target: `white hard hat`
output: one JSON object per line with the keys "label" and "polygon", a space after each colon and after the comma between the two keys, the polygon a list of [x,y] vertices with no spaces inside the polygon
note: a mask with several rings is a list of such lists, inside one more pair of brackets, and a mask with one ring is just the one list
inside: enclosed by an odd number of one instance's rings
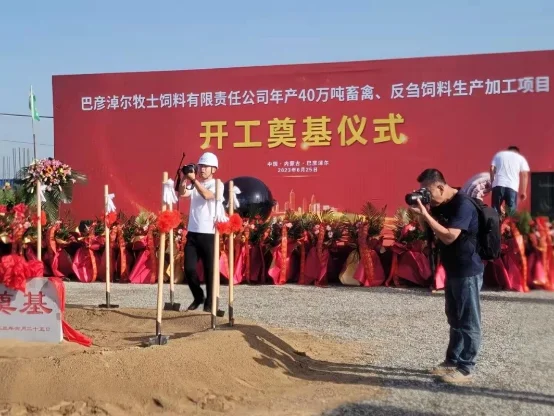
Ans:
{"label": "white hard hat", "polygon": [[218,168],[218,160],[216,155],[210,152],[206,152],[199,158],[198,165],[203,165]]}

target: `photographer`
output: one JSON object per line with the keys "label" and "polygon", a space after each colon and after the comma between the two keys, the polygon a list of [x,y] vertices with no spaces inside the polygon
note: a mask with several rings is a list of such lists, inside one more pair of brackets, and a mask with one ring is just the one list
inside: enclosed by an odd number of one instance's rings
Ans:
{"label": "photographer", "polygon": [[[204,312],[211,312],[213,277],[215,220],[216,206],[215,192],[216,188],[216,180],[213,176],[218,168],[218,160],[215,154],[207,152],[200,157],[197,166],[191,164],[183,167],[181,172],[190,183],[182,182],[180,189],[180,196],[191,198],[188,223],[187,241],[184,249],[185,257],[185,275],[194,299],[187,310],[195,310],[204,302]],[[202,290],[197,272],[197,265],[198,259],[202,259],[206,289],[206,297]],[[223,185],[219,179],[219,198],[223,196]]]}
{"label": "photographer", "polygon": [[[448,185],[441,172],[435,169],[427,169],[421,173],[417,179],[422,189],[406,197],[412,197],[411,210],[419,215],[420,221],[432,229],[438,241],[437,246],[439,250],[441,261],[446,273],[445,302],[445,309],[450,330],[450,336],[445,361],[432,370],[432,374],[441,376],[442,381],[450,383],[462,383],[471,381],[476,359],[480,348],[481,338],[480,292],[483,280],[484,265],[478,251],[479,214],[469,197]],[[425,205],[431,206],[429,212]]]}

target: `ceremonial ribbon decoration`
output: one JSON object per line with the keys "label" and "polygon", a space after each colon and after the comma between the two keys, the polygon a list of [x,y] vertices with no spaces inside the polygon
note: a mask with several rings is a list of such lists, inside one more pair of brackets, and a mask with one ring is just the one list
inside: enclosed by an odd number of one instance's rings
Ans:
{"label": "ceremonial ribbon decoration", "polygon": [[[178,227],[181,221],[181,217],[179,212],[172,209],[170,210],[160,211],[158,214],[156,223],[158,228],[161,233],[168,233],[172,230]],[[162,197],[163,203],[172,207],[178,200],[178,198],[174,188],[174,180],[169,179],[163,183],[163,193]]]}
{"label": "ceremonial ribbon decoration", "polygon": [[120,269],[119,274],[120,272],[120,277],[121,281],[127,281],[129,276],[129,272],[127,263],[126,250],[126,245],[124,237],[123,228],[120,224],[117,228],[117,236],[119,253]]}
{"label": "ceremonial ribbon decoration", "polygon": [[[316,249],[317,257],[321,265],[325,264],[324,263],[324,247],[323,249],[325,235],[325,231],[326,227],[322,222],[320,232],[318,233],[316,245]],[[325,277],[320,283],[320,279],[316,279],[315,284],[317,286],[323,287],[326,286],[326,274]]]}
{"label": "ceremonial ribbon decoration", "polygon": [[178,263],[181,270],[184,271],[184,259],[185,261],[184,252],[184,248],[186,244],[187,238],[187,231],[183,230],[180,243],[178,243],[177,247],[178,259]]}
{"label": "ceremonial ribbon decoration", "polygon": [[115,196],[116,195],[112,193],[107,195],[106,205],[105,209],[106,213],[109,213],[117,211],[113,201],[113,200]]}
{"label": "ceremonial ribbon decoration", "polygon": [[151,276],[150,277],[150,283],[152,284],[156,283],[157,277],[157,266],[156,245],[154,239],[154,234],[153,234],[155,226],[151,224],[147,230],[147,239],[146,237],[147,248],[149,255],[148,259],[150,263]]}
{"label": "ceremonial ribbon decoration", "polygon": [[554,266],[554,252],[553,235],[550,229],[551,225],[547,218],[542,218],[541,221],[544,226],[544,231],[546,234],[547,249],[546,247],[547,257],[545,269],[546,276],[548,283],[546,289],[550,291],[554,291],[554,272],[551,270]]}
{"label": "ceremonial ribbon decoration", "polygon": [[93,223],[88,230],[88,234],[85,238],[85,246],[88,251],[88,255],[91,262],[92,270],[92,277],[91,282],[95,282],[97,278],[98,274],[98,269],[97,260],[94,251],[92,247],[92,243],[95,238],[95,231],[96,223]]}
{"label": "ceremonial ribbon decoration", "polygon": [[47,250],[50,256],[50,266],[52,273],[55,277],[63,277],[63,273],[60,272],[59,267],[59,258],[61,249],[58,251],[58,243],[56,237],[57,232],[61,226],[61,221],[57,221],[52,226],[47,229],[46,233],[47,239],[46,244]]}
{"label": "ceremonial ribbon decoration", "polygon": [[[227,217],[223,203],[226,201],[225,197],[223,193],[223,186],[221,186],[219,193],[216,197],[215,202],[216,210],[214,223],[219,224],[226,223],[230,221],[230,217]],[[241,193],[240,189],[236,185],[233,188],[233,198],[234,208],[240,207],[240,204],[238,200],[237,195]]]}
{"label": "ceremonial ribbon decoration", "polygon": [[251,247],[250,240],[250,235],[251,229],[247,226],[244,230],[244,237],[245,253],[245,257],[244,276],[248,283],[250,280],[250,251]]}
{"label": "ceremonial ribbon decoration", "polygon": [[225,211],[223,204],[224,198],[224,188],[221,183],[219,187],[218,193],[215,197],[214,203],[215,205],[215,216],[212,211],[213,207],[211,203],[208,205],[210,212],[210,216],[214,216],[214,225],[217,225],[219,223],[225,223],[229,221],[228,217],[226,216]]}
{"label": "ceremonial ribbon decoration", "polygon": [[[229,218],[226,214],[224,205],[225,197],[223,191],[223,186],[220,186],[218,194],[215,201],[215,211],[214,222],[220,235],[235,233],[239,233],[242,229],[243,222],[238,213],[234,213]],[[240,191],[239,187],[233,186],[233,195],[235,207],[239,206],[236,196]]]}
{"label": "ceremonial ribbon decoration", "polygon": [[300,282],[304,283],[306,279],[305,273],[306,255],[306,246],[309,240],[307,231],[302,232],[302,236],[298,241],[298,243],[300,247],[300,265],[299,282]]}
{"label": "ceremonial ribbon decoration", "polygon": [[398,265],[398,258],[399,254],[397,253],[402,253],[407,250],[407,245],[402,243],[394,242],[392,247],[392,256],[391,265],[388,277],[384,285],[389,288],[391,281],[395,283],[393,284],[398,287],[399,283],[397,275]]}
{"label": "ceremonial ribbon decoration", "polygon": [[242,193],[241,192],[240,190],[237,186],[233,186],[233,205],[235,209],[240,207],[240,204],[238,200],[237,195]]}
{"label": "ceremonial ribbon decoration", "polygon": [[358,246],[361,257],[362,262],[365,276],[365,279],[368,283],[368,287],[373,282],[374,276],[374,267],[373,262],[367,240],[368,234],[368,228],[369,226],[366,222],[360,225],[358,237]]}
{"label": "ceremonial ribbon decoration", "polygon": [[550,280],[550,265],[552,257],[552,238],[550,234],[549,227],[547,226],[548,218],[546,217],[536,217],[535,224],[539,235],[539,239],[530,237],[530,240],[535,249],[536,249],[540,252],[544,270],[544,281],[545,283],[544,288],[548,290],[553,290]]}
{"label": "ceremonial ribbon decoration", "polygon": [[410,265],[410,275],[403,274],[402,278],[417,285],[424,285],[427,280],[431,277],[431,272],[427,256],[423,253],[426,242],[419,240],[408,243],[394,242],[391,248],[392,254],[392,259],[390,271],[384,286],[390,286],[391,280],[396,287],[402,287],[401,278],[398,274],[399,267],[403,265]]}
{"label": "ceremonial ribbon decoration", "polygon": [[[98,223],[94,222],[90,225],[85,225],[85,229],[81,235],[76,239],[81,243],[81,247],[78,248],[73,258],[73,265],[75,273],[80,281],[89,283],[96,281],[98,274],[98,270],[97,259],[94,251],[97,250],[103,245],[103,241],[98,239],[95,234],[95,229]],[[80,232],[76,229],[77,236]]]}
{"label": "ceremonial ribbon decoration", "polygon": [[[264,249],[271,232],[271,228],[267,228],[258,243],[259,258],[261,263],[261,268],[259,272],[259,275],[255,277],[260,279],[260,283],[265,283],[266,279],[266,272],[265,274],[266,267],[266,263],[264,253]],[[250,267],[247,271],[248,272],[248,276],[249,280],[252,277],[250,273]],[[249,257],[247,257],[247,264],[250,265]]]}
{"label": "ceremonial ribbon decoration", "polygon": [[22,254],[22,241],[25,230],[22,226],[13,231],[12,248],[11,253],[14,254]]}
{"label": "ceremonial ribbon decoration", "polygon": [[174,188],[174,182],[172,179],[168,179],[167,181],[163,183],[163,202],[168,205],[177,203],[178,199],[177,195]]}
{"label": "ceremonial ribbon decoration", "polygon": [[229,221],[229,219],[226,214],[225,211],[223,204],[222,198],[217,198],[215,202],[216,209],[215,218],[215,223],[225,223]]}
{"label": "ceremonial ribbon decoration", "polygon": [[279,279],[278,284],[285,284],[287,279],[287,265],[288,233],[288,229],[286,225],[287,224],[283,224],[281,231],[281,241],[280,245],[281,255],[281,265]]}
{"label": "ceremonial ribbon decoration", "polygon": [[170,211],[160,211],[157,217],[156,224],[158,228],[161,233],[168,233],[172,230],[178,227],[181,221],[181,219],[179,211],[170,210]]}
{"label": "ceremonial ribbon decoration", "polygon": [[[238,200],[237,195],[242,193],[241,192],[240,190],[237,186],[233,186],[233,190],[232,194],[233,200],[233,206],[235,209],[240,207],[240,204]],[[222,200],[223,202],[227,202],[225,195],[222,195]]]}
{"label": "ceremonial ribbon decoration", "polygon": [[39,188],[39,202],[41,203],[46,202],[45,192],[47,188],[47,186],[43,184],[41,184]]}
{"label": "ceremonial ribbon decoration", "polygon": [[52,254],[50,255],[54,256],[54,254],[57,250],[57,244],[55,235],[61,225],[61,221],[57,221],[55,224],[48,228],[47,233],[46,231],[47,237],[47,250]]}
{"label": "ceremonial ribbon decoration", "polygon": [[[237,212],[230,214],[224,201],[242,194],[238,187],[231,186],[232,193],[223,197],[220,183],[218,197],[209,202],[211,219],[227,221],[216,223],[221,239],[221,247],[226,247],[232,237],[235,241],[234,259],[225,251],[228,263],[235,262],[234,284],[245,282],[264,283],[269,275],[274,284],[285,284],[292,276],[300,284],[326,285],[327,281],[338,277],[343,284],[370,286],[398,286],[408,284],[424,287],[435,283],[435,289],[444,289],[445,272],[443,267],[438,266],[433,279],[429,279],[430,273],[423,231],[411,217],[398,213],[394,228],[394,245],[386,246],[391,262],[386,278],[378,253],[382,243],[368,236],[377,234],[365,220],[326,221],[308,214],[296,216],[290,220],[263,220],[259,217],[242,219]],[[114,195],[106,191],[104,198],[106,213],[104,221],[72,229],[61,221],[49,222],[43,209],[41,222],[47,276],[61,276],[73,272],[82,283],[103,280],[102,272],[106,255],[99,256],[106,241],[103,234],[110,228],[110,257],[117,262],[114,268],[121,280],[136,283],[156,283],[156,253],[160,238],[156,235],[178,228],[178,248],[174,254],[176,269],[183,274],[187,219],[177,210],[141,213],[135,220],[126,220],[115,212]],[[523,212],[502,222],[502,257],[486,265],[485,278],[504,289],[527,292],[531,289],[554,290],[554,254],[552,225],[546,217],[533,217]],[[38,218],[31,207],[20,203],[0,206],[2,256],[25,253],[26,259],[36,259],[36,240],[34,226],[38,224]],[[464,189],[473,197],[481,197],[488,189],[487,174],[478,174]],[[329,254],[335,252],[348,255],[347,263],[337,277],[338,268],[334,265],[327,270]],[[164,203],[171,203],[179,195],[173,192],[172,180],[162,183]],[[34,181],[34,201],[42,199],[41,192],[49,199],[49,186]],[[12,265],[1,264],[0,277],[6,268],[17,272],[17,262]],[[341,248],[345,242],[357,248],[350,254]],[[64,247],[74,242],[82,247],[65,251]],[[266,252],[271,252],[272,263],[266,267]],[[134,260],[139,249],[144,252],[140,262]],[[138,239],[143,247],[135,247]],[[126,241],[133,241],[132,248]],[[17,285],[17,281],[7,275]]]}
{"label": "ceremonial ribbon decoration", "polygon": [[516,223],[510,218],[508,218],[503,221],[510,229],[516,246],[521,263],[522,278],[522,282],[521,282],[524,292],[529,292],[528,283],[527,285],[528,275],[528,269],[527,258],[525,252],[525,247],[524,240],[522,235],[517,227]]}

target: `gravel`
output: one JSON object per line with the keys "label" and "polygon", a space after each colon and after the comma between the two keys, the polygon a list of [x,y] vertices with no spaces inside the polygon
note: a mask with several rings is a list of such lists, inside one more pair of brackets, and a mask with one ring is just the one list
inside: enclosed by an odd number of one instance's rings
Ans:
{"label": "gravel", "polygon": [[[362,364],[356,362],[359,382],[383,387],[389,393],[382,398],[365,402],[347,404],[328,412],[324,416],[353,415],[447,415],[554,415],[554,293],[535,291],[527,294],[487,291],[482,292],[483,342],[474,382],[469,386],[450,386],[439,383],[424,372],[442,360],[448,339],[448,328],[444,312],[444,294],[412,289],[333,287],[324,289],[297,285],[273,286],[242,286],[235,287],[235,315],[276,327],[308,331],[322,337],[367,342],[371,352]],[[115,284],[112,289],[112,301],[121,307],[156,308],[156,285],[125,285]],[[105,301],[103,284],[71,283],[66,284],[67,304],[96,305]],[[177,285],[175,299],[185,307],[193,300],[187,286]],[[227,287],[221,286],[222,307],[226,309]],[[165,293],[167,302],[169,289],[166,284]]]}

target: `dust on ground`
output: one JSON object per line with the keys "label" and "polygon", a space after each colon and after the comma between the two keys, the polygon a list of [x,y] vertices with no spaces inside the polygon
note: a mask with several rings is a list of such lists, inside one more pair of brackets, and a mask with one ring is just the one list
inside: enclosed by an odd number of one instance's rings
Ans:
{"label": "dust on ground", "polygon": [[169,343],[161,346],[144,346],[149,338],[155,335],[155,310],[141,309],[121,309],[107,310],[80,307],[67,309],[66,318],[71,325],[93,339],[94,345],[88,348],[69,342],[58,345],[0,341],[0,414],[20,415],[145,415],[149,414],[234,415],[312,415],[349,401],[379,397],[386,394],[378,385],[357,384],[363,375],[363,365],[374,352],[365,344],[316,339],[308,333],[272,329],[239,319],[232,328],[222,318],[216,331],[210,329],[210,315],[196,312],[164,312],[162,333],[169,336]]}

